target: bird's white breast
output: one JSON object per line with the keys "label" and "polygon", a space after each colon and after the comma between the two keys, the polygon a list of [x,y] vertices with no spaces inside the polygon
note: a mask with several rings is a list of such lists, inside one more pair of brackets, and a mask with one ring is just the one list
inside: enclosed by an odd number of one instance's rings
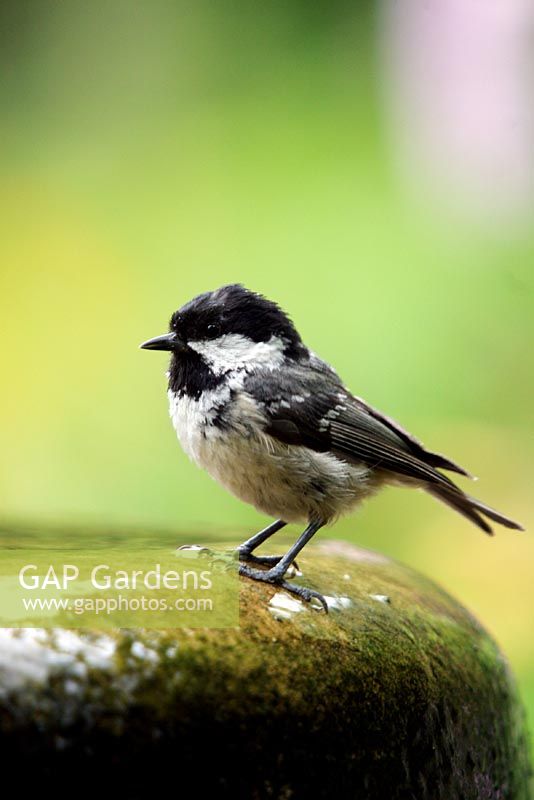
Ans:
{"label": "bird's white breast", "polygon": [[228,386],[217,390],[203,392],[199,399],[174,393],[170,389],[168,393],[169,403],[169,411],[177,436],[184,451],[198,465],[209,470],[207,461],[216,439],[220,437],[220,432],[215,424],[215,420],[220,409],[229,400],[230,392]]}
{"label": "bird's white breast", "polygon": [[[261,408],[246,393],[238,391],[231,395],[230,384],[203,394],[198,400],[169,392],[170,414],[180,443],[189,457],[232,493],[268,515],[290,521],[307,520],[312,514],[329,520],[353,506],[373,490],[371,477],[366,467],[348,464],[327,453],[318,453],[305,447],[288,446],[263,433],[265,418]],[[214,420],[224,408],[224,426],[217,425]]]}

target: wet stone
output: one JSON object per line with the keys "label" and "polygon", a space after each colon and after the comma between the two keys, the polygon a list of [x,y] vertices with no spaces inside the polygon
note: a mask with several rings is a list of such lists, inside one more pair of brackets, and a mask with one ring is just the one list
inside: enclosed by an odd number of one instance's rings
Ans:
{"label": "wet stone", "polygon": [[53,787],[53,797],[109,797],[117,790],[125,798],[144,798],[158,795],[260,798],[355,798],[365,800],[527,800],[530,796],[528,746],[523,713],[505,657],[470,613],[430,580],[380,555],[336,542],[324,542],[298,557],[302,577],[292,578],[325,594],[329,609],[328,616],[278,588],[242,580],[240,628],[221,630],[118,630],[110,632],[0,628],[0,761],[4,785],[18,785],[22,796]]}

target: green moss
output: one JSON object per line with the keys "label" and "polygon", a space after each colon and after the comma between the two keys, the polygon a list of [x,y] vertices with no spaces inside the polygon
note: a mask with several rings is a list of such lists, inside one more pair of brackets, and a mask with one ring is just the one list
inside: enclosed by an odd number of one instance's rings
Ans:
{"label": "green moss", "polygon": [[[113,764],[117,780],[140,789],[156,774],[167,781],[175,775],[219,796],[284,797],[430,798],[436,800],[527,800],[530,796],[526,737],[523,714],[506,661],[490,637],[464,608],[433,583],[403,566],[367,552],[347,547],[342,555],[326,546],[308,551],[301,560],[305,583],[332,597],[350,597],[350,603],[326,616],[307,607],[282,621],[273,616],[271,600],[276,589],[248,581],[242,582],[240,628],[223,630],[117,631],[112,636],[117,648],[108,664],[73,675],[73,658],[52,671],[48,680],[8,692],[2,712],[4,768],[19,769],[25,754],[31,747],[36,773],[59,767],[68,775],[83,767],[90,752],[93,778]],[[74,634],[89,643],[91,633]],[[87,660],[83,652],[75,656],[79,664]]]}

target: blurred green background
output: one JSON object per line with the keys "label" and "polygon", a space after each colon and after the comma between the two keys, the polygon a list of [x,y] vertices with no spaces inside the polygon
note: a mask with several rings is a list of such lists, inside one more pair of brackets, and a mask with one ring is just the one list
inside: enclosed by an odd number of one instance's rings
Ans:
{"label": "blurred green background", "polygon": [[[403,157],[396,102],[395,64],[388,62],[388,4],[335,2],[274,4],[110,0],[57,2],[18,0],[2,3],[2,143],[0,300],[2,325],[0,416],[0,495],[3,521],[190,532],[195,536],[242,537],[266,522],[189,463],[179,448],[167,415],[165,356],[138,351],[138,343],[165,330],[171,312],[199,292],[236,280],[277,300],[291,314],[308,345],[334,364],[354,392],[398,419],[430,447],[446,453],[481,477],[472,492],[532,528],[533,252],[530,200],[498,212],[483,203],[493,195],[507,199],[507,187],[495,182],[467,209],[463,189],[443,192]],[[534,537],[503,530],[490,540],[456,514],[420,493],[390,490],[324,534],[380,550],[426,572],[464,602],[494,634],[509,656],[534,723]],[[423,94],[415,94],[410,124],[428,115]]]}

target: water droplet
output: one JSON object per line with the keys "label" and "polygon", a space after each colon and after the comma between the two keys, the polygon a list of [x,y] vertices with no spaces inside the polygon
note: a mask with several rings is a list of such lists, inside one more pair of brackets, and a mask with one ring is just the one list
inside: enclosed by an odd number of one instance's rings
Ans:
{"label": "water droplet", "polygon": [[391,602],[390,597],[386,595],[380,594],[371,594],[368,596],[375,600],[384,604],[390,604]]}

